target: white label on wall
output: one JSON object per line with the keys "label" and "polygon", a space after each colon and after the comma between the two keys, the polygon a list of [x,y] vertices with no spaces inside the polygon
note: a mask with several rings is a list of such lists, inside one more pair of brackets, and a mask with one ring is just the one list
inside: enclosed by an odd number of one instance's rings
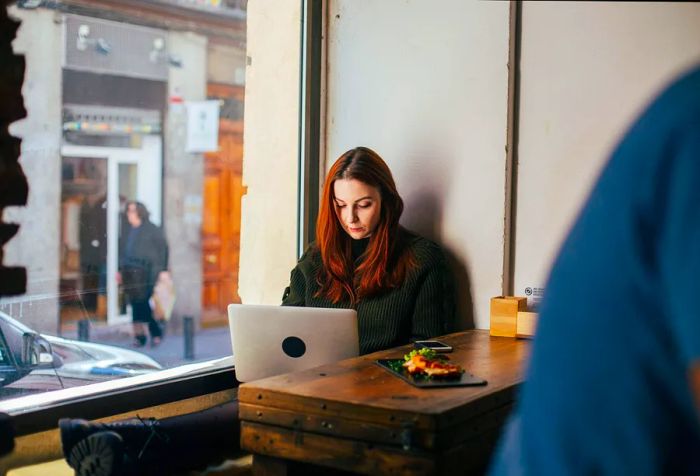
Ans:
{"label": "white label on wall", "polygon": [[219,110],[220,104],[218,100],[211,100],[207,101],[190,101],[186,102],[187,114],[187,131],[186,152],[212,152],[218,150]]}
{"label": "white label on wall", "polygon": [[201,225],[202,221],[202,209],[203,201],[201,195],[185,195],[183,206],[183,219],[184,223],[192,225]]}
{"label": "white label on wall", "polygon": [[534,312],[538,311],[539,305],[544,295],[544,287],[536,287],[528,286],[524,288],[524,294],[527,298],[527,305],[528,311]]}

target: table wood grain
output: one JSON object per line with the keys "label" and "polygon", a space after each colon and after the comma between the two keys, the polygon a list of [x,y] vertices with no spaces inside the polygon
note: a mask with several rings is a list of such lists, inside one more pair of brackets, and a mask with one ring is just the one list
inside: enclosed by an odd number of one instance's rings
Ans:
{"label": "table wood grain", "polygon": [[449,335],[439,338],[454,347],[449,359],[475,375],[488,381],[487,386],[422,389],[411,385],[375,364],[380,358],[399,358],[411,350],[412,346],[404,346],[303,371],[272,377],[241,385],[239,391],[242,448],[264,457],[257,459],[260,472],[265,464],[280,469],[280,458],[365,474],[454,474],[456,468],[465,474],[481,469],[511,408],[518,385],[522,382],[523,367],[529,348],[529,341],[500,337],[490,337],[487,331],[474,330]]}

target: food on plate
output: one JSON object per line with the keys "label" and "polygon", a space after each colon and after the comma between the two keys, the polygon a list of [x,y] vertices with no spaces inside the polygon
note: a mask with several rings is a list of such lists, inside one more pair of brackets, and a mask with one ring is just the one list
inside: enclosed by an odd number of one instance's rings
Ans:
{"label": "food on plate", "polygon": [[448,363],[448,357],[443,354],[437,354],[434,350],[423,348],[424,349],[414,350],[404,356],[404,362],[402,365],[410,375],[420,375],[435,378],[448,378],[459,377],[465,371],[460,366]]}

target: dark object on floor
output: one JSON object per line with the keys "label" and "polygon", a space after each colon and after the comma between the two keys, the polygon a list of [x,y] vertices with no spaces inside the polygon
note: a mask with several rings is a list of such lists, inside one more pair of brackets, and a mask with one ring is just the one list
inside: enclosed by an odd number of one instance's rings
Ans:
{"label": "dark object on floor", "polygon": [[15,434],[13,422],[11,416],[4,413],[0,413],[0,456],[10,453],[14,448],[14,440]]}
{"label": "dark object on floor", "polygon": [[[159,422],[154,419],[143,419],[137,418],[111,423],[93,423],[80,419],[59,419],[59,427],[64,455],[69,465],[81,476],[111,476],[131,474],[148,474],[159,457],[167,458],[166,449],[170,439],[159,430]],[[167,466],[167,462],[160,460],[161,467]]]}
{"label": "dark object on floor", "polygon": [[[194,470],[203,470],[240,455],[239,440],[238,402],[232,402],[199,412],[162,419],[148,419],[136,418],[108,423],[95,423],[80,419],[62,418],[59,423],[63,452],[70,466],[76,470],[76,474],[88,476],[107,476],[149,474],[171,474]],[[110,433],[120,436],[121,441],[118,445]],[[95,472],[104,468],[112,472]],[[116,461],[110,460],[110,454]]]}
{"label": "dark object on floor", "polygon": [[95,433],[81,440],[71,448],[70,452],[66,457],[68,465],[75,469],[75,474],[79,476],[110,476],[125,473],[121,473],[123,461],[123,440],[117,433],[109,431]]}

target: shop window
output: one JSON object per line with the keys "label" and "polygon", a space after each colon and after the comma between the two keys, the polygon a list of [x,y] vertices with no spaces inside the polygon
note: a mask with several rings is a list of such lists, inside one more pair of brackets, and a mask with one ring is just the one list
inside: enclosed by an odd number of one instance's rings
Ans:
{"label": "shop window", "polygon": [[[241,301],[239,289],[243,211],[244,109],[246,94],[247,1],[159,2],[159,15],[143,16],[128,5],[97,1],[89,8],[73,7],[71,2],[15,2],[7,11],[23,23],[12,46],[26,61],[24,97],[28,117],[12,125],[11,132],[22,139],[21,163],[31,190],[27,206],[8,209],[3,219],[21,224],[20,233],[4,247],[4,262],[25,267],[28,275],[26,294],[0,297],[0,329],[16,329],[0,339],[0,367],[13,375],[0,381],[0,410],[5,399],[100,382],[153,374],[187,364],[215,361],[230,364],[231,347],[226,305]],[[296,176],[289,175],[290,198],[296,201]],[[42,387],[35,375],[51,376],[51,383]],[[296,236],[288,243],[278,243],[294,251]]]}

